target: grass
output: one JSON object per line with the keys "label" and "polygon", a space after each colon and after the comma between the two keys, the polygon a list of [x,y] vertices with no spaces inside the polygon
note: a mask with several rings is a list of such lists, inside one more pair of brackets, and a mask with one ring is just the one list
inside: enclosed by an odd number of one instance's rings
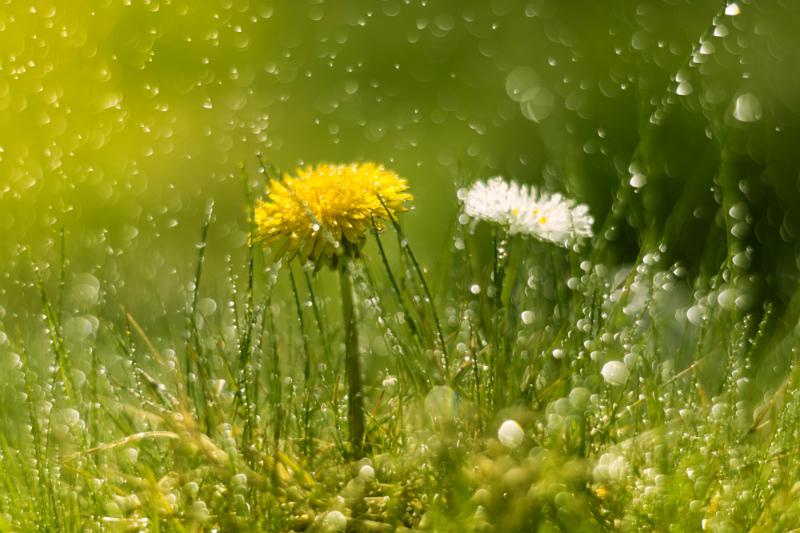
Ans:
{"label": "grass", "polygon": [[[229,260],[227,282],[204,278],[204,262],[214,251],[205,241],[215,217],[210,203],[203,221],[185,308],[169,310],[153,303],[153,315],[142,322],[114,298],[116,280],[76,278],[63,251],[49,267],[29,256],[27,291],[40,302],[40,316],[26,323],[6,324],[0,448],[0,531],[146,530],[150,531],[305,530],[391,531],[395,530],[598,531],[769,531],[789,529],[800,522],[798,468],[800,377],[793,330],[780,327],[769,305],[744,311],[726,295],[726,274],[690,277],[681,264],[667,264],[658,245],[646,250],[627,268],[602,263],[603,246],[566,250],[455,222],[436,284],[413,253],[411,244],[397,222],[381,233],[341,273],[342,291],[353,295],[352,307],[338,295],[335,274],[293,262],[277,264],[252,244]],[[364,366],[364,427],[354,429],[348,390],[346,355],[357,346]],[[525,431],[520,446],[503,446],[496,433],[504,420],[515,420]],[[630,372],[623,384],[611,385],[600,374],[607,361],[623,361]],[[759,378],[765,364],[779,365],[783,376],[772,383]],[[350,321],[356,321],[361,337],[348,335]],[[357,443],[349,442],[353,431],[364,435]]]}
{"label": "grass", "polygon": [[[796,71],[774,57],[787,56],[794,30],[790,8],[740,2],[755,17],[723,18],[724,6],[707,4],[714,23],[697,34],[668,24],[708,25],[705,17],[677,17],[663,5],[638,8],[629,35],[617,27],[616,10],[575,8],[589,22],[558,32],[558,43],[579,42],[571,61],[556,59],[564,50],[524,44],[559,69],[542,71],[574,94],[576,109],[555,105],[553,118],[538,125],[535,152],[542,152],[542,174],[544,182],[580,192],[601,207],[591,246],[566,250],[455,220],[437,261],[414,253],[415,243],[394,218],[381,233],[375,227],[364,249],[337,272],[279,260],[254,245],[218,246],[212,232],[244,243],[253,233],[251,217],[218,214],[209,202],[198,224],[197,243],[186,243],[180,266],[127,241],[125,264],[114,262],[126,245],[66,225],[51,238],[20,250],[3,276],[0,324],[0,531],[718,531],[787,531],[800,525],[800,380],[795,205],[796,128],[791,128],[792,80],[776,73]],[[620,64],[588,79],[576,60],[595,47],[600,26]],[[164,200],[163,219],[142,221],[143,234],[174,226],[195,207]],[[651,36],[655,45],[638,49],[640,17],[654,28],[660,19],[686,42]],[[746,124],[732,112],[742,95],[748,103],[763,98],[764,116]],[[245,177],[242,205],[253,206],[253,190],[277,169],[262,160],[255,185]],[[525,431],[520,443],[497,433],[507,420]],[[140,263],[153,283],[135,282],[129,269]],[[721,31],[718,40],[714,54],[701,54],[702,42]],[[627,372],[605,380],[610,362],[622,363]],[[67,205],[91,206],[77,187]],[[40,130],[21,140],[26,160]],[[760,11],[774,10],[769,29],[759,21]],[[539,34],[552,41],[546,11]],[[613,32],[594,17],[614,15]],[[694,84],[688,94],[675,73]],[[496,159],[521,159],[510,151]]]}

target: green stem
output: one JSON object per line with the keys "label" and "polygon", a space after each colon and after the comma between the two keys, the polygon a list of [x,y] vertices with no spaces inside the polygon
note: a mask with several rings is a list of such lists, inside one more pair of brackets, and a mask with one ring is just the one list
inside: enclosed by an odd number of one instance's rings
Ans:
{"label": "green stem", "polygon": [[311,355],[302,308],[293,272],[290,265],[288,265],[291,285],[295,301],[302,342],[304,354],[304,384],[305,394],[303,406],[303,425],[304,443],[303,447],[306,458],[310,459],[310,453],[311,402],[312,389],[311,380]]}
{"label": "green stem", "polygon": [[439,343],[441,347],[444,366],[445,381],[449,380],[450,375],[449,368],[449,359],[446,345],[443,333],[433,297],[423,274],[423,272],[396,218],[386,205],[382,198],[378,194],[378,199],[383,207],[397,235],[401,250],[404,251],[411,262],[417,275],[431,310]]}
{"label": "green stem", "polygon": [[361,377],[361,367],[357,323],[355,313],[351,275],[348,269],[349,261],[343,261],[339,269],[342,306],[345,331],[346,376],[348,381],[348,416],[350,437],[352,452],[355,457],[360,457],[362,453],[365,428],[363,402],[363,391]]}
{"label": "green stem", "polygon": [[492,375],[493,385],[493,406],[502,405],[505,401],[505,390],[507,366],[507,346],[505,330],[506,322],[505,313],[506,313],[504,284],[506,277],[506,269],[508,265],[508,254],[507,249],[509,245],[508,235],[504,233],[499,236],[495,233],[493,237],[494,256],[493,271],[494,296],[492,304],[493,308],[493,332],[494,342],[492,359],[493,363]]}
{"label": "green stem", "polygon": [[524,243],[518,239],[516,243],[509,237],[506,243],[506,254],[500,288],[499,299],[501,307],[499,320],[500,330],[500,345],[502,364],[500,369],[501,373],[499,381],[507,386],[506,394],[516,395],[518,390],[517,383],[512,388],[507,385],[514,382],[513,357],[514,339],[517,329],[515,320],[518,315],[512,298],[516,286],[519,267],[522,260],[522,247]]}

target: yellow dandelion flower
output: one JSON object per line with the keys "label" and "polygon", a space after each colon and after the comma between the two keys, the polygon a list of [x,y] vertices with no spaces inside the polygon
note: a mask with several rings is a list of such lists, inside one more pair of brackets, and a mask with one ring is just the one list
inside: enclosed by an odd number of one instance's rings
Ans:
{"label": "yellow dandelion flower", "polygon": [[276,257],[300,255],[301,260],[323,261],[330,264],[335,256],[342,251],[356,248],[362,244],[367,230],[375,219],[389,220],[389,216],[407,210],[405,203],[412,200],[406,180],[381,165],[370,163],[352,163],[343,165],[325,164],[296,169],[295,176],[286,174],[280,179],[272,179],[268,185],[266,199],[257,203],[255,210],[256,237],[266,246],[273,247]]}

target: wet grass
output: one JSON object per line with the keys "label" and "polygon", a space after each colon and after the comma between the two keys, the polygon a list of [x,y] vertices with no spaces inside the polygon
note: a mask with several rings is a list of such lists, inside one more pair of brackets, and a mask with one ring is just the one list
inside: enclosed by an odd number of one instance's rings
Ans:
{"label": "wet grass", "polygon": [[[758,308],[726,291],[731,269],[709,277],[689,276],[684,265],[666,263],[664,244],[652,246],[626,267],[602,263],[602,245],[566,250],[501,233],[456,222],[436,280],[420,264],[399,224],[377,233],[348,269],[354,307],[341,311],[337,277],[295,262],[274,263],[256,246],[228,258],[228,280],[205,278],[203,264],[216,251],[205,242],[215,217],[210,203],[199,235],[193,279],[187,280],[184,308],[167,310],[153,302],[151,317],[134,317],[115,296],[116,286],[102,274],[76,276],[65,257],[29,259],[27,291],[40,308],[38,319],[4,328],[2,439],[0,443],[0,531],[146,530],[155,531],[266,530],[493,530],[500,531],[783,530],[800,521],[797,499],[800,387],[794,331],[777,320],[769,302]],[[354,445],[345,366],[347,320],[358,321],[364,395],[363,439]],[[521,440],[497,433],[503,421],[513,420],[525,431]],[[764,372],[781,375],[778,379],[762,380]]]}
{"label": "wet grass", "polygon": [[[244,212],[275,168],[261,160],[259,178],[204,180],[197,190],[152,178],[149,206],[139,207],[127,181],[80,183],[93,159],[72,147],[59,179],[43,184],[16,169],[26,163],[40,169],[41,120],[17,120],[19,141],[6,148],[11,184],[58,198],[58,208],[39,209],[34,192],[6,194],[4,257],[0,295],[0,532],[11,531],[785,531],[800,525],[800,362],[798,358],[798,219],[796,96],[796,11],[784,1],[679,6],[675,3],[577,3],[555,17],[555,2],[534,2],[502,19],[525,37],[498,54],[477,41],[451,42],[436,30],[425,55],[443,45],[479,54],[456,69],[463,55],[434,66],[448,95],[454,80],[489,79],[493,88],[457,86],[466,102],[447,103],[448,113],[423,123],[400,146],[425,147],[424,158],[400,153],[391,127],[378,153],[420,176],[415,240],[395,220],[372,232],[359,256],[338,273],[293,261],[276,262],[252,242],[253,226]],[[491,144],[470,146],[469,172],[535,176],[537,184],[573,193],[594,207],[596,237],[587,246],[565,250],[460,219],[445,221],[459,206],[444,180],[425,190],[425,179],[449,174],[468,182],[454,156],[472,141],[451,124],[465,122],[480,135],[491,118]],[[196,160],[174,152],[188,183],[209,175],[209,161],[225,166],[266,137],[211,149],[196,140],[209,130],[190,107],[168,123],[191,124],[173,143],[199,147]],[[421,116],[441,113],[438,91],[405,75],[393,86],[380,69],[362,74],[361,87],[390,87],[375,99],[357,94],[346,108],[381,119],[398,95],[423,94]],[[349,152],[330,140],[341,116],[332,114],[327,128],[294,127],[283,143],[280,124],[271,127],[276,152],[294,165],[300,157],[340,158]],[[144,129],[115,139],[120,151],[98,151],[97,168],[115,168],[119,154],[156,143]],[[301,125],[315,123],[317,111],[294,85],[285,89],[299,105],[273,114]],[[293,76],[297,61],[288,48],[253,45],[253,71],[262,72],[265,49]],[[384,48],[352,36],[354,57],[385,57]],[[316,101],[333,75],[326,55],[312,79]],[[298,3],[300,27],[280,21],[266,36],[315,24]],[[103,88],[90,84],[73,91],[67,110]],[[125,211],[126,228],[105,227],[107,210]],[[477,18],[493,29],[500,10],[487,3]],[[492,103],[478,122],[460,116],[483,100]],[[205,64],[206,52],[194,48],[179,64]],[[435,258],[413,250],[434,249],[443,226],[449,235]],[[284,87],[262,79],[253,91],[273,95]],[[363,416],[354,417],[352,395],[362,389]],[[14,28],[21,35],[43,35],[33,23]],[[509,123],[517,105],[530,124]],[[532,95],[548,96],[545,117]],[[402,25],[389,18],[374,34]],[[198,200],[211,190],[219,206]],[[158,159],[157,176],[174,166]],[[405,122],[417,124],[417,101]],[[361,120],[343,127],[364,134]],[[411,12],[408,24],[429,23]],[[254,97],[252,114],[265,112]],[[30,91],[42,92],[37,76]]]}

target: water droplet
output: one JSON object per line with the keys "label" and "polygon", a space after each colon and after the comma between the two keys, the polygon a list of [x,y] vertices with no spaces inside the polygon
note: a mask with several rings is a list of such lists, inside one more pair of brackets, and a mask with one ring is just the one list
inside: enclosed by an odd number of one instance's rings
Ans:
{"label": "water droplet", "polygon": [[537,87],[540,82],[540,75],[531,67],[522,66],[516,68],[509,73],[506,79],[506,90],[509,97],[515,101],[520,102],[524,94],[529,90]]}
{"label": "water droplet", "polygon": [[326,513],[322,521],[322,528],[326,531],[344,531],[347,526],[347,518],[341,511],[333,510]]}
{"label": "water droplet", "polygon": [[683,96],[690,95],[693,91],[693,87],[690,82],[686,81],[681,81],[678,85],[676,89],[676,94]]}
{"label": "water droplet", "polygon": [[747,204],[743,202],[739,202],[731,207],[728,212],[731,217],[737,220],[743,220],[747,217],[748,213],[748,209]]}
{"label": "water droplet", "polygon": [[739,121],[748,123],[757,121],[761,119],[763,114],[761,103],[757,97],[751,93],[743,93],[737,98],[734,106],[733,115]]}
{"label": "water droplet", "polygon": [[360,479],[366,482],[370,482],[374,481],[375,477],[375,471],[373,467],[369,464],[365,464],[359,469],[358,476]]}
{"label": "water droplet", "polygon": [[750,259],[747,253],[743,252],[739,252],[733,256],[732,261],[737,268],[745,269],[749,267],[751,263]]}
{"label": "water droplet", "polygon": [[638,189],[643,187],[647,183],[647,179],[645,175],[640,173],[636,173],[630,178],[629,183],[631,186]]}
{"label": "water droplet", "polygon": [[715,26],[714,30],[713,35],[717,37],[724,37],[728,35],[729,31],[727,27],[723,24],[718,24],[720,25]]}
{"label": "water droplet", "polygon": [[735,309],[735,302],[737,295],[737,291],[732,288],[726,288],[719,293],[717,297],[717,301],[722,308],[729,310]]}
{"label": "water droplet", "polygon": [[217,305],[216,301],[211,298],[206,297],[199,300],[197,306],[198,311],[206,316],[210,316],[214,314],[217,309]]}
{"label": "water droplet", "polygon": [[695,305],[687,309],[686,316],[690,323],[696,326],[700,326],[705,317],[705,308],[699,305]]}
{"label": "water droplet", "polygon": [[534,314],[531,310],[526,310],[521,313],[521,319],[524,324],[529,325],[533,323],[534,319]]}
{"label": "water droplet", "polygon": [[735,16],[740,14],[741,12],[740,8],[736,2],[734,2],[726,6],[725,11],[725,15],[730,16]]}
{"label": "water droplet", "polygon": [[715,49],[715,48],[713,44],[710,40],[706,40],[704,41],[703,41],[699,50],[701,54],[706,55],[710,55],[714,53]]}
{"label": "water droplet", "polygon": [[550,91],[543,87],[536,87],[525,92],[521,97],[520,106],[522,114],[528,119],[536,122],[540,122],[547,118],[552,113],[554,106],[554,96]]}
{"label": "water droplet", "polygon": [[737,309],[745,311],[751,308],[753,304],[753,299],[752,295],[746,293],[738,295],[735,300],[735,305]]}
{"label": "water droplet", "polygon": [[519,447],[522,443],[524,439],[524,431],[520,425],[514,420],[507,420],[503,422],[498,430],[498,440],[505,446],[512,449]]}
{"label": "water droplet", "polygon": [[750,231],[750,226],[746,221],[741,221],[735,224],[734,224],[730,231],[733,236],[742,239],[746,238]]}
{"label": "water droplet", "polygon": [[623,362],[615,360],[606,363],[601,370],[601,374],[605,381],[611,385],[618,386],[624,385],[627,381],[629,376],[629,371]]}
{"label": "water droplet", "polygon": [[445,386],[437,386],[432,388],[425,398],[425,407],[428,414],[436,421],[453,418],[456,414],[458,397],[454,391],[449,387]]}

